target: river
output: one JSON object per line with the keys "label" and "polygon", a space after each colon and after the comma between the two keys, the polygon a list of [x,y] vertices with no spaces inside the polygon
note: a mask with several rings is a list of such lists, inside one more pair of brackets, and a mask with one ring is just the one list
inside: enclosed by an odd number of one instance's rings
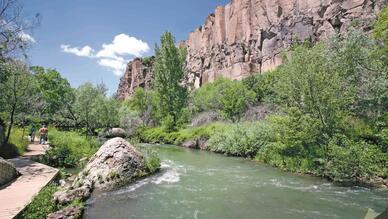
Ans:
{"label": "river", "polygon": [[316,177],[293,175],[268,166],[239,158],[233,158],[204,151],[192,150],[174,146],[153,146],[158,151],[162,160],[162,169],[160,173],[148,178],[114,191],[103,193],[95,193],[88,202],[85,214],[85,218],[96,219],[114,219],[118,218],[149,219],[171,219],[175,218],[184,219],[188,218],[199,219],[236,219],[277,218],[281,219],[324,218],[364,218],[368,208],[381,212],[388,206],[388,193],[359,187],[342,187]]}

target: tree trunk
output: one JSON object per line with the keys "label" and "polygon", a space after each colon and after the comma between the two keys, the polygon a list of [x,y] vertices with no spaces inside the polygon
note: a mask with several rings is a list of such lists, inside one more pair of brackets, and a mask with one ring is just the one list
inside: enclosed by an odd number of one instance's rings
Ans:
{"label": "tree trunk", "polygon": [[12,128],[14,121],[14,116],[16,108],[16,107],[15,103],[12,108],[12,110],[10,116],[10,123],[8,127],[7,135],[5,141],[5,143],[8,143],[9,141],[10,136]]}

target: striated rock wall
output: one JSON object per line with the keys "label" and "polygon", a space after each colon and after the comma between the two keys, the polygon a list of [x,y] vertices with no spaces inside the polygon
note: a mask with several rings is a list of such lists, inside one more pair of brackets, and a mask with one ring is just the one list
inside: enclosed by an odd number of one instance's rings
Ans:
{"label": "striated rock wall", "polygon": [[196,87],[200,87],[204,83],[213,81],[220,76],[239,80],[251,74],[271,70],[282,63],[280,53],[290,46],[293,42],[308,40],[313,42],[325,39],[337,32],[344,32],[356,19],[367,20],[374,20],[379,11],[387,1],[383,0],[233,0],[224,7],[217,7],[214,14],[209,15],[203,25],[191,33],[186,43],[188,50],[187,63],[188,81]]}
{"label": "striated rock wall", "polygon": [[[326,39],[336,33],[343,33],[355,20],[368,21],[374,21],[379,13],[388,0],[232,0],[229,4],[215,8],[215,12],[207,17],[204,24],[189,35],[188,39],[180,44],[187,47],[188,54],[186,60],[186,84],[196,88],[205,83],[214,81],[218,77],[222,76],[227,78],[240,80],[252,74],[272,70],[282,63],[281,52],[290,47],[291,43],[307,40],[314,42]],[[118,94],[120,99],[124,99],[132,94],[136,87],[142,87],[149,88],[152,77],[152,65],[143,65],[141,59],[136,59],[128,64],[128,68],[120,83]],[[360,27],[365,31],[371,31],[371,22],[366,22]]]}
{"label": "striated rock wall", "polygon": [[150,57],[148,58],[137,58],[129,62],[127,66],[126,70],[123,76],[120,80],[119,86],[117,91],[117,95],[118,99],[124,100],[133,94],[136,88],[141,87],[147,89],[151,88],[152,72],[152,68],[154,60],[154,57]]}

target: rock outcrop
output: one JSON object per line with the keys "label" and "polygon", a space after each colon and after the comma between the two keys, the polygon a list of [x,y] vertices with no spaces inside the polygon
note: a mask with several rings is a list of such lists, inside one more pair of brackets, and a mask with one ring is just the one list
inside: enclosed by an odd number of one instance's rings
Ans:
{"label": "rock outcrop", "polygon": [[0,157],[0,187],[8,183],[16,178],[20,175],[14,166],[14,165],[4,159]]}
{"label": "rock outcrop", "polygon": [[[65,206],[75,200],[85,200],[89,198],[94,189],[103,190],[112,189],[125,183],[133,181],[137,178],[150,174],[146,167],[144,157],[135,148],[122,138],[113,138],[102,145],[100,149],[95,153],[86,166],[74,181],[72,185],[62,191],[56,192],[53,197],[53,200],[60,205]],[[50,218],[69,218],[80,213],[80,209],[68,207],[61,210],[50,215]],[[67,217],[62,217],[64,215]]]}
{"label": "rock outcrop", "polygon": [[[243,79],[251,74],[268,71],[273,69],[282,63],[280,54],[294,42],[307,40],[313,42],[326,39],[336,33],[344,32],[355,20],[370,21],[376,19],[377,14],[387,1],[383,0],[233,0],[224,7],[216,8],[215,13],[208,16],[204,25],[191,33],[186,43],[188,49],[187,62],[188,79],[196,88],[207,82],[213,81],[220,76],[233,79]],[[371,23],[365,22],[364,31],[369,31]]]}
{"label": "rock outcrop", "polygon": [[[336,33],[344,33],[355,21],[362,21],[360,27],[365,31],[371,31],[371,21],[375,20],[379,12],[387,2],[387,0],[232,0],[229,4],[215,8],[215,12],[207,17],[204,24],[190,34],[187,40],[179,44],[187,47],[188,52],[186,60],[186,83],[192,87],[198,88],[207,82],[212,82],[219,76],[240,80],[252,74],[265,72],[273,69],[282,63],[281,53],[295,42],[307,40],[313,42],[326,39]],[[131,95],[136,87],[148,87],[152,78],[152,65],[144,65],[140,59],[136,59],[128,64],[128,68],[121,82],[117,93],[120,99],[124,99]]]}
{"label": "rock outcrop", "polygon": [[154,60],[154,57],[150,57],[148,58],[137,58],[129,62],[127,66],[126,70],[123,76],[120,81],[119,87],[117,91],[117,97],[122,100],[126,99],[133,94],[136,88],[141,87],[147,89],[151,88],[152,72],[152,68]]}

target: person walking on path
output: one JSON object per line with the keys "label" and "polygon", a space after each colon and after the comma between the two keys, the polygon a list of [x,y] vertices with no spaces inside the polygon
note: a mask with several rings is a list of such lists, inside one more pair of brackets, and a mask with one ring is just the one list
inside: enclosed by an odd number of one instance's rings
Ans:
{"label": "person walking on path", "polygon": [[43,125],[43,127],[39,130],[40,138],[40,144],[45,144],[47,140],[48,130],[46,126],[47,125]]}
{"label": "person walking on path", "polygon": [[36,131],[35,125],[32,125],[29,132],[30,138],[30,142],[33,143],[34,143],[35,139]]}

